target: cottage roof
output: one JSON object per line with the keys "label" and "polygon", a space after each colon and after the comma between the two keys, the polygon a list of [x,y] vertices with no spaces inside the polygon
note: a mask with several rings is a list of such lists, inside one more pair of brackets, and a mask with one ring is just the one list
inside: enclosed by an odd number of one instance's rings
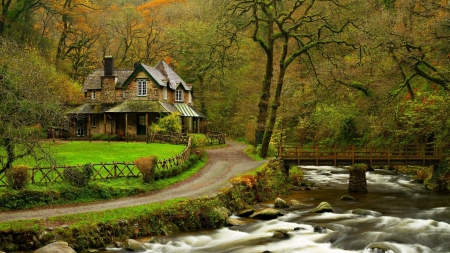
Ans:
{"label": "cottage roof", "polygon": [[[96,70],[90,74],[87,78],[83,85],[83,90],[84,92],[88,90],[98,90],[102,89],[101,84],[101,77],[104,76],[104,70]],[[132,70],[118,70],[114,71],[114,76],[116,76],[116,88],[120,88],[125,81],[133,72]]]}
{"label": "cottage roof", "polygon": [[191,86],[186,84],[186,82],[179,77],[173,69],[164,61],[160,61],[155,67],[168,81],[169,85],[171,89],[176,90],[180,84],[181,85],[182,85],[185,90],[191,90]]}

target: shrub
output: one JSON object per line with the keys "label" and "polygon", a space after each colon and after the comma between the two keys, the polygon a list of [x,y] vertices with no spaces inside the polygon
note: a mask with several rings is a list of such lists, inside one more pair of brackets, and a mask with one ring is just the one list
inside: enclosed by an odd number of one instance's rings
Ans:
{"label": "shrub", "polygon": [[17,165],[19,166],[14,166],[7,174],[7,179],[9,187],[16,190],[20,190],[24,189],[27,184],[30,177],[29,174],[29,167],[25,165]]}
{"label": "shrub", "polygon": [[144,183],[148,183],[152,182],[155,176],[155,171],[157,163],[157,158],[155,157],[143,157],[136,159],[134,162],[134,164],[139,170],[142,174]]}
{"label": "shrub", "polygon": [[303,170],[299,167],[295,166],[293,166],[290,168],[289,177],[291,181],[294,186],[299,186],[303,180],[304,178],[304,174]]}
{"label": "shrub", "polygon": [[368,167],[366,164],[361,163],[358,163],[354,164],[355,165],[349,167],[350,170],[365,171],[367,171]]}
{"label": "shrub", "polygon": [[195,155],[199,157],[200,159],[203,158],[204,153],[204,149],[202,148],[196,148],[194,151]]}
{"label": "shrub", "polygon": [[91,177],[93,173],[93,169],[91,164],[85,164],[84,166],[80,167],[77,166],[71,167],[66,168],[63,172],[63,177],[67,182],[73,186],[80,187],[84,187],[88,185],[90,178]]}
{"label": "shrub", "polygon": [[175,132],[177,133],[181,132],[182,128],[181,122],[180,113],[176,112],[178,113],[170,113],[172,114],[166,116],[159,119],[157,123],[153,124],[152,123],[151,130],[154,132],[166,133]]}

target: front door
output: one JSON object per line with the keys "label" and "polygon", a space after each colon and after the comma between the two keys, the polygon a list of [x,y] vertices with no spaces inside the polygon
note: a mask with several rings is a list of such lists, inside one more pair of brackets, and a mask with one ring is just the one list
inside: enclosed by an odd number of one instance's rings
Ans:
{"label": "front door", "polygon": [[137,135],[146,135],[146,115],[144,114],[138,114],[137,117]]}
{"label": "front door", "polygon": [[77,137],[83,137],[85,134],[85,126],[84,126],[85,124],[84,119],[80,119],[82,120],[78,120],[76,126],[76,133]]}

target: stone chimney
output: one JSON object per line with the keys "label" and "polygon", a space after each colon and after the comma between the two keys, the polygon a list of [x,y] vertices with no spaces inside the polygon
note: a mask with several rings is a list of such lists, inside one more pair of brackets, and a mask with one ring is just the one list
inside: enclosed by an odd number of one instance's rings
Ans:
{"label": "stone chimney", "polygon": [[102,96],[100,100],[103,103],[114,103],[115,101],[115,93],[116,77],[114,74],[114,60],[112,56],[105,56],[103,63],[104,67],[104,74],[101,78]]}
{"label": "stone chimney", "polygon": [[104,75],[107,76],[112,76],[114,72],[114,60],[112,56],[105,56],[103,64],[104,64]]}

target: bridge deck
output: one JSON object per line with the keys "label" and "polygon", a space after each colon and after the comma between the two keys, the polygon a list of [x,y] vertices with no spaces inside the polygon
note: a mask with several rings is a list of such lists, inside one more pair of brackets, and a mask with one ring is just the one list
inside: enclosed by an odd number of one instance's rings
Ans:
{"label": "bridge deck", "polygon": [[371,166],[376,165],[418,165],[425,166],[437,164],[441,164],[444,159],[450,155],[450,147],[439,147],[427,145],[408,145],[406,146],[391,146],[383,149],[379,148],[365,147],[358,147],[352,146],[343,148],[335,146],[331,147],[323,147],[285,146],[280,146],[278,151],[278,157],[284,161],[286,166],[291,165],[339,166],[352,165],[356,163],[364,163]]}

